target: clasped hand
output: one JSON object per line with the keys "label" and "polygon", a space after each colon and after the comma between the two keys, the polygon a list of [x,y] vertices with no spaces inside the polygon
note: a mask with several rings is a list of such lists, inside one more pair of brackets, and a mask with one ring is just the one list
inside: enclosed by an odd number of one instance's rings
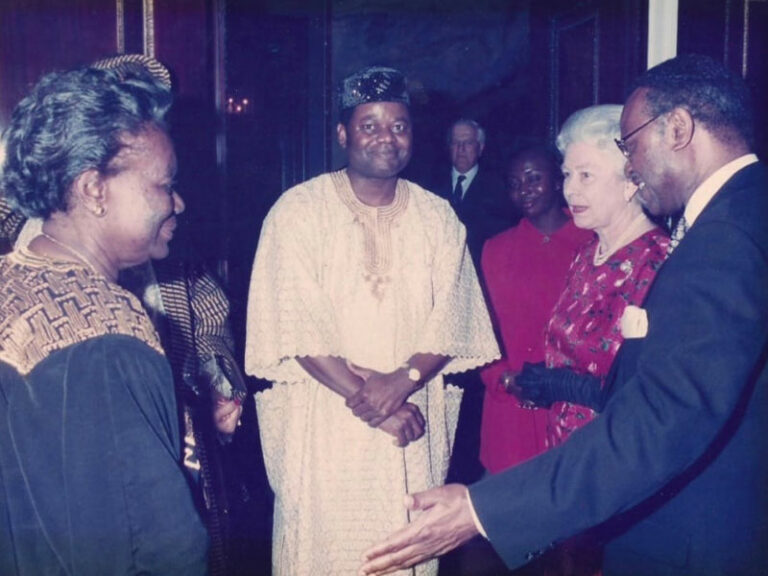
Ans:
{"label": "clasped hand", "polygon": [[364,384],[357,393],[347,399],[346,404],[356,416],[368,423],[371,427],[376,427],[393,436],[397,446],[403,447],[416,440],[424,434],[426,422],[417,405],[405,401],[413,391],[413,382],[399,374],[402,370],[389,373],[381,373],[348,363],[348,369],[364,380]]}
{"label": "clasped hand", "polygon": [[356,416],[366,422],[373,427],[377,427],[400,408],[414,390],[414,383],[410,381],[402,368],[388,373],[383,373],[359,367],[348,363],[349,369],[364,380],[364,384],[360,389],[346,400],[346,404]]}

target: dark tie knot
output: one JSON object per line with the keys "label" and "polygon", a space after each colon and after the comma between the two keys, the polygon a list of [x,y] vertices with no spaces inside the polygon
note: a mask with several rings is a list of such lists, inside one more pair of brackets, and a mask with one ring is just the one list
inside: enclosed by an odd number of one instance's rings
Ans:
{"label": "dark tie knot", "polygon": [[460,174],[457,179],[456,184],[453,191],[451,202],[455,205],[461,202],[463,195],[464,191],[463,187],[463,183],[466,178],[466,175]]}

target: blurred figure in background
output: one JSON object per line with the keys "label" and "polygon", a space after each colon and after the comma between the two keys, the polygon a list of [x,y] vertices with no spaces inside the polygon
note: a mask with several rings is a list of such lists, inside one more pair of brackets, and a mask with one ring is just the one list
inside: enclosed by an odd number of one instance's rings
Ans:
{"label": "blurred figure in background", "polygon": [[485,386],[480,457],[486,471],[495,473],[533,457],[546,449],[548,416],[546,410],[523,406],[508,390],[525,362],[537,363],[544,360],[544,331],[552,312],[552,308],[564,289],[566,275],[576,253],[593,235],[589,232],[577,228],[564,206],[560,157],[556,150],[540,146],[522,149],[508,161],[507,181],[510,199],[523,217],[518,225],[490,239],[483,248],[482,273],[495,326],[503,344],[504,358],[483,368],[480,373]]}
{"label": "blurred figure in background", "polygon": [[467,243],[475,265],[479,269],[480,260],[483,245],[487,239],[504,230],[516,222],[515,214],[510,208],[506,198],[504,178],[479,163],[486,146],[486,131],[476,120],[463,118],[454,122],[448,132],[447,145],[451,163],[450,178],[446,177],[436,183],[435,190],[451,202],[457,215],[467,230]]}

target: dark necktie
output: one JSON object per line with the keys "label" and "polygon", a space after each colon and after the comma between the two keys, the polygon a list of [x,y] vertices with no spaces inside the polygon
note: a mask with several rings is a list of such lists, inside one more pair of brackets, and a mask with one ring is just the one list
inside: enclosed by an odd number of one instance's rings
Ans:
{"label": "dark necktie", "polygon": [[454,186],[451,202],[454,207],[459,205],[462,201],[464,189],[463,188],[463,182],[466,178],[466,176],[462,174],[458,176],[455,187]]}
{"label": "dark necktie", "polygon": [[671,235],[670,242],[667,249],[667,257],[671,254],[678,245],[688,230],[688,224],[684,216],[681,216],[676,225]]}

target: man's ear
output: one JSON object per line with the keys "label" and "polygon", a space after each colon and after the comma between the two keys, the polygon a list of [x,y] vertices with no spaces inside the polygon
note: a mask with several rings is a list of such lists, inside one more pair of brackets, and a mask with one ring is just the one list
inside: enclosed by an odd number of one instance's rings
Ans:
{"label": "man's ear", "polygon": [[684,148],[689,145],[693,137],[695,129],[695,122],[692,116],[688,110],[681,107],[676,107],[670,112],[667,122],[667,132],[668,136],[671,140],[672,150],[678,150]]}
{"label": "man's ear", "polygon": [[99,171],[95,169],[87,169],[76,177],[72,185],[72,200],[76,203],[81,205],[91,212],[98,216],[104,215],[106,208],[106,187],[104,179]]}
{"label": "man's ear", "polygon": [[347,137],[346,128],[342,122],[337,125],[337,136],[338,142],[341,147],[346,149],[347,145]]}
{"label": "man's ear", "polygon": [[482,155],[484,150],[485,144],[484,142],[478,142],[479,147],[478,148],[478,157],[479,159]]}

